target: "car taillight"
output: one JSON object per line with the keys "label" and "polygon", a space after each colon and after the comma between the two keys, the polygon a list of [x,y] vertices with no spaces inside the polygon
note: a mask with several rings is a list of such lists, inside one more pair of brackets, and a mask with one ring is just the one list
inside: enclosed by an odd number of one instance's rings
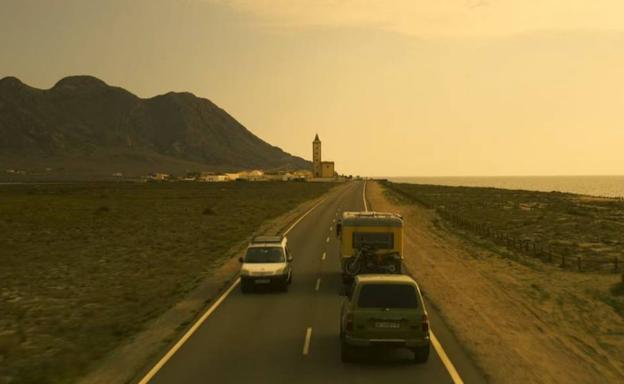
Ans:
{"label": "car taillight", "polygon": [[428,318],[426,314],[423,314],[421,321],[422,331],[426,333],[429,331],[429,322]]}
{"label": "car taillight", "polygon": [[350,332],[353,331],[353,315],[351,314],[347,314],[346,316],[346,320],[345,329]]}

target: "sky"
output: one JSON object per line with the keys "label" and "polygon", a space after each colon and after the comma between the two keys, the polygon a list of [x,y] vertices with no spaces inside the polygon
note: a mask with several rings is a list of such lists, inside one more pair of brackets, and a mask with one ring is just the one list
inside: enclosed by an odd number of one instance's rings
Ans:
{"label": "sky", "polygon": [[369,0],[148,0],[68,1],[0,0],[0,77],[15,76],[33,87],[49,88],[64,75],[89,74],[146,98],[171,91],[188,91],[216,102],[261,139],[310,160],[314,135],[318,133],[323,143],[323,160],[335,160],[337,171],[347,174],[377,176],[569,175],[624,174],[624,2],[620,0],[397,0],[391,1]]}

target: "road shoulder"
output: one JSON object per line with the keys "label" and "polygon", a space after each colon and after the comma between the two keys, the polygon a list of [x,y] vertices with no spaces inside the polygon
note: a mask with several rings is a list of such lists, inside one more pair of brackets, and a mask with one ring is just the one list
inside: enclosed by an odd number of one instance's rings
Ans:
{"label": "road shoulder", "polygon": [[[617,346],[621,344],[621,333],[624,328],[620,317],[607,307],[591,301],[590,296],[575,287],[584,284],[589,287],[600,277],[559,271],[556,267],[519,262],[504,257],[498,252],[472,244],[443,225],[433,211],[403,201],[385,192],[378,183],[369,183],[367,196],[375,210],[387,210],[401,213],[406,220],[405,249],[407,267],[423,287],[426,295],[476,364],[484,373],[488,381],[504,383],[551,382],[621,382],[623,369]],[[583,305],[598,313],[589,314],[581,309]],[[577,327],[584,322],[588,320],[587,329]]]}

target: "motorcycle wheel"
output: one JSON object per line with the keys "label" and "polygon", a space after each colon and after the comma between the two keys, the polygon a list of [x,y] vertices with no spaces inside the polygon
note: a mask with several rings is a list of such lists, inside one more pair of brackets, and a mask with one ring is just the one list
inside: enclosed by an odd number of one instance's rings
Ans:
{"label": "motorcycle wheel", "polygon": [[345,270],[348,274],[352,275],[356,275],[360,271],[361,267],[361,264],[357,258],[353,258],[353,259],[347,261],[345,265]]}

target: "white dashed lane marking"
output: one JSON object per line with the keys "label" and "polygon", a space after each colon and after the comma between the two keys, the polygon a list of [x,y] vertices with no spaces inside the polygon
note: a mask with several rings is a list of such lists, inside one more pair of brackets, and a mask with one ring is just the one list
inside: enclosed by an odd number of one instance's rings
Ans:
{"label": "white dashed lane marking", "polygon": [[308,355],[309,353],[310,344],[311,340],[312,330],[311,326],[306,329],[305,339],[304,340],[303,350],[302,352],[304,356]]}

